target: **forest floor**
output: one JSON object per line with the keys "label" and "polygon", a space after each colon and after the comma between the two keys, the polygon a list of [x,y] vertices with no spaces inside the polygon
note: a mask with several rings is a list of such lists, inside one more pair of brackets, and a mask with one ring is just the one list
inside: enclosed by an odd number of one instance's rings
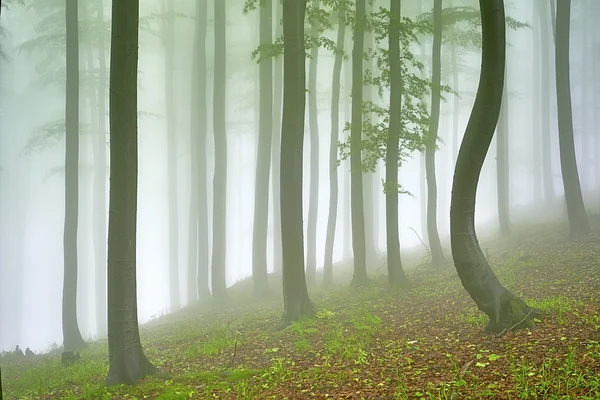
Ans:
{"label": "forest floor", "polygon": [[344,284],[331,289],[314,289],[311,295],[317,310],[317,317],[296,323],[282,332],[272,332],[282,313],[280,296],[255,302],[248,301],[248,282],[231,289],[232,299],[225,307],[193,306],[151,322],[141,328],[143,345],[150,360],[173,377],[166,381],[150,376],[135,386],[105,387],[104,382],[108,370],[107,341],[96,342],[83,352],[81,362],[63,368],[57,355],[43,355],[19,361],[2,360],[5,398],[12,399],[320,399],[452,399],[475,398],[517,399],[566,398],[589,399],[600,398],[600,251],[599,222],[595,220],[593,234],[577,240],[567,240],[567,226],[559,224],[540,224],[515,229],[512,238],[483,244],[494,270],[505,285],[532,305],[549,312],[533,329],[507,333],[501,336],[483,333],[486,319],[464,290],[452,265],[436,270],[426,266],[408,269],[410,288],[391,294],[384,277],[375,278],[372,285],[359,289]]}

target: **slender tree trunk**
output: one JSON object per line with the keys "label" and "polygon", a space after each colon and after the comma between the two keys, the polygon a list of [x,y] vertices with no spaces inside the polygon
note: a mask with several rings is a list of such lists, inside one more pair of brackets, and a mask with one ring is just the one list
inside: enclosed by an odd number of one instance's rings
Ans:
{"label": "slender tree trunk", "polygon": [[354,31],[354,42],[352,54],[352,111],[351,134],[351,195],[352,243],[354,258],[354,271],[352,285],[362,285],[368,281],[366,266],[366,248],[363,193],[363,175],[361,143],[363,104],[363,55],[366,14],[365,0],[356,0],[356,19]]}
{"label": "slender tree trunk", "polygon": [[426,242],[428,241],[427,220],[427,182],[426,177],[425,156],[425,152],[421,152],[419,156],[419,175],[420,187],[419,194],[420,211],[421,239]]}
{"label": "slender tree trunk", "polygon": [[405,282],[406,278],[401,263],[398,226],[398,177],[399,139],[402,126],[401,114],[402,102],[402,83],[400,49],[401,0],[390,0],[389,58],[390,72],[390,115],[389,132],[387,140],[386,163],[386,231],[388,276],[390,284],[393,287]]}
{"label": "slender tree trunk", "polygon": [[[308,109],[310,140],[310,164],[309,197],[307,229],[307,236],[306,240],[307,246],[306,273],[307,284],[314,285],[316,280],[316,243],[319,191],[319,142],[318,119],[317,91],[318,47],[319,26],[318,19],[314,19],[311,23],[311,35],[313,42],[313,46],[311,49],[311,58],[309,64],[309,70],[308,85],[309,89],[308,98]],[[317,13],[319,6],[319,0],[312,0],[312,7]]]}
{"label": "slender tree trunk", "polygon": [[452,142],[452,162],[454,166],[458,152],[459,141],[458,137],[460,108],[459,86],[460,88],[457,54],[455,43],[450,44],[451,61],[452,75],[453,89],[456,93],[453,96],[453,119]]}
{"label": "slender tree trunk", "polygon": [[179,286],[179,247],[178,200],[177,191],[178,187],[177,180],[177,152],[175,99],[174,94],[174,63],[175,55],[174,51],[175,37],[174,29],[175,17],[174,2],[170,0],[165,0],[163,4],[164,10],[167,15],[164,22],[163,37],[165,52],[165,100],[167,127],[167,160],[169,203],[169,281],[170,307],[171,311],[177,311],[181,306]]}
{"label": "slender tree trunk", "polygon": [[556,42],[556,9],[555,0],[549,0],[550,6],[551,23],[553,38],[554,38],[554,42]]}
{"label": "slender tree trunk", "polygon": [[66,107],[65,121],[66,125],[65,176],[65,212],[63,244],[64,248],[64,271],[62,309],[63,346],[65,352],[78,350],[87,346],[81,335],[77,319],[77,277],[78,273],[77,256],[78,203],[79,123],[79,62],[78,7],[77,0],[66,0],[67,53],[66,58],[67,66]]}
{"label": "slender tree trunk", "polygon": [[338,208],[338,177],[337,158],[339,142],[340,97],[341,87],[341,74],[344,52],[346,26],[345,25],[346,0],[341,0],[338,6],[338,28],[336,46],[337,51],[335,57],[332,81],[331,124],[331,135],[329,153],[329,176],[330,188],[329,211],[326,234],[324,266],[324,285],[328,286],[333,284],[333,271],[332,264]]}
{"label": "slender tree trunk", "polygon": [[589,169],[589,163],[587,157],[588,148],[593,147],[590,141],[590,129],[588,117],[589,105],[589,84],[591,81],[588,72],[591,68],[588,51],[588,31],[586,14],[591,11],[585,0],[580,2],[581,24],[580,22],[581,37],[581,48],[582,54],[579,79],[581,83],[581,95],[580,116],[581,120],[579,125],[580,129],[579,133],[581,153],[581,180],[582,192],[586,192],[586,188],[591,190],[591,185]]}
{"label": "slender tree trunk", "polygon": [[556,35],[556,50],[555,54],[557,97],[558,122],[559,128],[559,141],[561,169],[571,236],[578,236],[590,233],[590,227],[582,195],[574,145],[570,81],[569,53],[570,39],[569,31],[570,27],[570,14],[571,0],[558,0],[557,4]]}
{"label": "slender tree trunk", "polygon": [[226,117],[226,10],[225,1],[214,0],[215,24],[214,23],[215,36],[214,77],[213,124],[215,151],[215,167],[213,181],[213,228],[211,280],[213,297],[217,301],[225,300],[227,295],[226,286],[226,242],[227,158]]}
{"label": "slender tree trunk", "polygon": [[[269,292],[267,262],[268,205],[269,183],[269,176],[271,157],[271,145],[273,130],[273,78],[272,57],[263,57],[259,65],[260,96],[259,105],[259,132],[257,158],[254,209],[254,216],[252,254],[252,273],[254,288],[254,295],[263,296]],[[272,17],[273,13],[271,0],[264,0],[260,6],[260,45],[270,45],[272,41]]]}
{"label": "slender tree trunk", "polygon": [[[280,188],[280,171],[281,129],[283,85],[283,63],[282,56],[277,56],[274,62],[274,75],[273,86],[274,90],[273,97],[273,127],[272,156],[273,160],[271,164],[272,172],[272,188],[273,210],[273,262],[275,272],[281,272],[282,268],[282,249],[281,226],[281,211],[279,198]],[[276,5],[275,9],[276,19],[275,37],[278,38],[282,36],[282,1],[276,0]]]}
{"label": "slender tree trunk", "polygon": [[427,229],[431,255],[431,264],[440,266],[446,262],[438,232],[437,221],[437,187],[435,165],[435,155],[439,122],[440,111],[441,85],[441,55],[442,21],[441,16],[442,4],[442,0],[434,0],[434,35],[432,51],[432,90],[431,105],[430,124],[426,142],[425,158],[425,162],[427,185]]}
{"label": "slender tree trunk", "polygon": [[509,134],[508,99],[508,87],[507,74],[505,65],[505,76],[503,88],[501,108],[497,128],[496,141],[497,139],[496,148],[497,152],[496,156],[497,168],[497,201],[500,232],[502,236],[506,236],[510,235],[509,192],[508,141]]}
{"label": "slender tree trunk", "polygon": [[551,82],[550,73],[550,50],[549,37],[550,33],[548,9],[548,4],[544,2],[534,2],[538,9],[540,32],[541,70],[541,141],[542,163],[544,199],[547,204],[554,202],[555,196],[551,149],[551,141],[552,133],[550,127],[550,86]]}
{"label": "slender tree trunk", "polygon": [[140,341],[137,308],[136,269],[136,220],[138,179],[137,175],[138,161],[137,93],[139,0],[113,1],[112,16],[110,70],[110,99],[109,103],[110,125],[110,196],[108,234],[108,337],[109,369],[107,379],[108,385],[130,384],[157,371],[144,354]]}
{"label": "slender tree trunk", "polygon": [[540,96],[541,90],[540,69],[541,71],[540,54],[540,47],[539,24],[536,20],[537,13],[536,6],[534,5],[532,19],[532,58],[533,56],[532,65],[532,105],[532,136],[531,140],[532,156],[532,175],[533,201],[536,206],[540,205],[542,201],[542,179],[541,156],[541,100]]}
{"label": "slender tree trunk", "polygon": [[305,96],[305,59],[304,24],[306,5],[305,1],[284,1],[283,6],[284,70],[283,115],[282,121],[280,202],[282,214],[281,227],[282,237],[284,314],[277,327],[281,329],[305,315],[314,314],[314,308],[309,298],[306,283],[304,265],[304,245],[302,217],[303,213],[302,188],[303,162],[304,125],[306,101]]}
{"label": "slender tree trunk", "polygon": [[492,139],[501,108],[505,62],[505,30],[504,5],[502,0],[480,0],[482,27],[482,64],[478,90],[473,108],[460,149],[454,174],[450,215],[451,223],[451,244],[454,263],[463,285],[478,306],[489,318],[486,331],[499,332],[533,326],[537,313],[504,287],[496,277],[480,248],[475,231],[475,202],[478,183],[484,161]]}
{"label": "slender tree trunk", "polygon": [[[106,152],[107,148],[106,127],[106,83],[107,79],[105,37],[101,34],[97,39],[99,65],[98,66],[98,81],[96,93],[97,97],[98,133],[94,156],[95,172],[94,170],[93,219],[94,228],[93,232],[95,264],[95,287],[97,332],[99,336],[105,335],[107,331],[106,267],[107,257],[107,208],[106,204],[107,190],[107,173]],[[97,21],[100,27],[104,25],[104,2],[99,0],[97,8]]]}
{"label": "slender tree trunk", "polygon": [[[351,204],[351,160],[347,159],[342,162],[342,178],[344,183],[343,202],[344,229],[343,232],[343,257],[346,261],[352,258],[352,250],[351,235],[352,231]],[[344,86],[345,91],[344,100],[344,122],[343,127],[347,122],[351,121],[352,115],[352,103],[351,96],[352,88],[352,62],[349,56],[344,67]],[[351,52],[351,45],[352,41],[346,41],[345,50],[347,54]],[[347,132],[347,138],[351,138],[351,132]]]}

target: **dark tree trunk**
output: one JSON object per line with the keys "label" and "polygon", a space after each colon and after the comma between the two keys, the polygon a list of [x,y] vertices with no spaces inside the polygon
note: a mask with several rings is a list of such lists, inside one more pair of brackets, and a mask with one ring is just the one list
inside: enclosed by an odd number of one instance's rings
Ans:
{"label": "dark tree trunk", "polygon": [[193,54],[191,104],[190,122],[191,170],[190,225],[188,272],[188,286],[188,301],[193,301],[197,298],[203,301],[211,296],[208,279],[208,227],[207,194],[206,149],[207,130],[206,125],[207,116],[206,83],[206,37],[207,15],[207,1],[203,0],[196,3],[196,19]]}
{"label": "dark tree trunk", "polygon": [[206,153],[207,130],[206,126],[207,116],[207,91],[206,42],[207,20],[207,0],[197,1],[194,54],[197,72],[193,76],[192,84],[194,89],[192,93],[196,102],[192,102],[193,110],[191,114],[193,121],[191,125],[193,133],[197,139],[197,179],[193,185],[197,185],[197,224],[198,234],[197,255],[198,259],[197,270],[197,282],[198,298],[203,301],[211,296],[209,285],[209,229],[208,206],[208,187]]}
{"label": "dark tree trunk", "polygon": [[[273,257],[274,271],[281,272],[282,268],[282,249],[281,226],[281,213],[279,197],[280,189],[280,170],[281,130],[283,83],[283,67],[282,56],[277,56],[274,61],[273,100],[273,117],[272,164],[272,188],[273,210]],[[282,35],[282,4],[280,0],[276,0],[276,22],[275,37],[278,38]]]}
{"label": "dark tree trunk", "polygon": [[211,280],[213,297],[217,301],[225,300],[227,296],[226,281],[226,237],[227,161],[226,114],[225,110],[226,104],[226,8],[225,1],[215,0],[214,7],[215,21],[214,25],[215,37],[214,74],[213,125],[215,152],[215,167],[213,181],[213,228]]}
{"label": "dark tree trunk", "polygon": [[570,25],[570,14],[571,0],[558,0],[557,4],[555,65],[556,73],[557,103],[560,157],[561,169],[571,236],[578,236],[590,233],[590,227],[582,195],[579,177],[574,144],[571,100],[569,54],[570,37],[569,33]]}
{"label": "dark tree trunk", "polygon": [[177,311],[181,306],[179,283],[179,254],[178,221],[177,170],[176,116],[174,98],[174,61],[175,57],[174,48],[175,42],[174,23],[175,13],[173,0],[166,0],[163,4],[165,15],[163,31],[163,40],[165,51],[165,98],[167,129],[167,163],[169,202],[169,227],[168,231],[169,243],[169,277],[170,311]]}
{"label": "dark tree trunk", "polygon": [[435,155],[438,132],[440,111],[441,85],[441,50],[442,28],[442,0],[434,0],[434,8],[433,12],[434,20],[434,30],[432,52],[432,89],[430,123],[429,130],[426,141],[425,159],[425,163],[427,186],[427,227],[428,239],[431,255],[431,264],[438,266],[447,262],[444,254],[439,236],[437,224],[437,187],[435,165]]}
{"label": "dark tree trunk", "polygon": [[[263,296],[269,292],[267,262],[268,205],[271,146],[273,130],[273,63],[271,57],[263,57],[259,65],[260,96],[259,103],[259,131],[256,172],[254,210],[254,217],[252,251],[252,273],[254,288],[254,295]],[[264,0],[260,6],[260,46],[272,44],[272,0]]]}
{"label": "dark tree trunk", "polygon": [[497,140],[496,146],[497,180],[497,199],[498,213],[500,232],[502,236],[506,236],[510,235],[509,193],[509,183],[508,152],[509,145],[508,142],[509,131],[508,127],[509,123],[508,110],[508,98],[506,66],[505,67],[505,72],[501,108],[497,128],[496,140]]}
{"label": "dark tree trunk", "polygon": [[78,273],[77,256],[78,201],[79,127],[79,72],[78,5],[77,0],[66,0],[66,25],[67,33],[66,74],[67,78],[66,91],[66,110],[65,121],[66,125],[65,176],[65,212],[63,244],[64,248],[64,272],[62,306],[63,351],[74,351],[84,348],[86,344],[81,335],[77,319],[77,277]]}
{"label": "dark tree trunk", "polygon": [[387,140],[386,165],[386,225],[387,259],[388,276],[391,287],[397,286],[405,282],[406,278],[401,263],[398,226],[398,192],[397,188],[398,180],[398,157],[400,132],[402,128],[401,112],[402,106],[402,84],[400,50],[400,36],[401,0],[390,0],[389,58],[390,72],[390,114],[389,131]]}
{"label": "dark tree trunk", "polygon": [[[308,109],[310,140],[310,157],[309,198],[306,241],[307,245],[306,274],[307,283],[314,286],[316,279],[316,244],[319,191],[319,142],[318,119],[317,91],[318,45],[319,28],[318,19],[315,18],[311,24],[311,36],[313,39],[313,46],[311,49],[311,58],[309,63],[308,94]],[[319,4],[319,0],[312,0],[312,5],[313,9],[318,10]]]}
{"label": "dark tree trunk", "polygon": [[139,0],[124,1],[112,1],[112,16],[110,70],[110,98],[109,103],[110,125],[110,196],[108,234],[108,336],[109,368],[107,384],[112,385],[134,383],[145,376],[156,372],[156,368],[149,362],[142,349],[139,333],[137,307],[136,272],[136,231],[138,148],[137,105],[138,37]]}
{"label": "dark tree trunk", "polygon": [[332,83],[331,124],[331,135],[329,151],[329,179],[330,187],[329,210],[326,234],[324,265],[324,285],[328,286],[333,284],[333,270],[332,265],[336,226],[338,210],[338,177],[337,158],[339,142],[339,133],[341,78],[341,72],[344,54],[345,34],[346,28],[345,24],[346,0],[341,0],[338,6],[338,27],[336,47],[338,51],[335,55]]}
{"label": "dark tree trunk", "polygon": [[550,33],[548,9],[548,4],[544,1],[534,3],[539,8],[540,36],[541,66],[541,85],[542,89],[541,96],[541,139],[542,161],[544,199],[547,205],[555,200],[555,193],[553,179],[553,174],[551,148],[551,141],[552,133],[550,127],[550,86],[551,82],[550,73]]}
{"label": "dark tree trunk", "polygon": [[305,58],[304,25],[306,6],[305,1],[284,1],[283,8],[284,64],[283,111],[281,141],[281,179],[280,186],[282,248],[283,264],[283,285],[284,313],[276,329],[281,329],[305,315],[313,315],[314,309],[307,292],[304,265],[304,245],[302,215],[303,213],[302,188],[305,103]]}
{"label": "dark tree trunk", "polygon": [[[107,171],[106,154],[107,147],[106,132],[106,82],[107,78],[106,63],[105,37],[101,34],[97,39],[99,67],[98,87],[96,91],[97,97],[98,132],[97,142],[95,148],[94,162],[95,166],[94,180],[93,209],[94,227],[93,233],[95,262],[95,288],[97,333],[102,336],[106,334],[107,328],[106,270],[107,254],[107,224],[106,220],[107,208],[106,204],[107,188],[106,169]],[[97,8],[97,19],[99,26],[104,26],[104,2],[99,0]]]}
{"label": "dark tree trunk", "polygon": [[352,243],[354,258],[354,269],[352,285],[364,285],[368,280],[366,265],[366,246],[364,212],[363,193],[363,175],[361,142],[363,107],[362,109],[363,91],[363,59],[364,35],[366,20],[366,11],[365,0],[356,0],[356,20],[354,30],[354,41],[352,53],[352,110],[351,133],[351,209],[352,231]]}
{"label": "dark tree trunk", "polygon": [[499,332],[533,326],[534,317],[539,314],[516,297],[499,282],[482,252],[476,235],[474,221],[477,186],[483,164],[492,139],[501,108],[505,62],[505,24],[503,0],[480,0],[482,27],[482,63],[478,90],[473,108],[459,152],[453,180],[450,217],[451,245],[454,263],[463,285],[478,306],[489,318],[486,331]]}

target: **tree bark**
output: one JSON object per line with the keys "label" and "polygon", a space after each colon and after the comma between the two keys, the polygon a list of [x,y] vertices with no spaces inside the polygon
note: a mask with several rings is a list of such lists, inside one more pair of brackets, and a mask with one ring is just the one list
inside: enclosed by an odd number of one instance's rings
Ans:
{"label": "tree bark", "polygon": [[137,106],[138,36],[139,0],[113,1],[112,16],[110,70],[110,98],[109,103],[110,125],[110,196],[108,232],[108,335],[109,369],[106,384],[113,385],[134,383],[145,376],[156,372],[156,368],[149,362],[142,349],[139,333],[137,309],[136,266],[136,233],[138,146]]}
{"label": "tree bark", "polygon": [[539,31],[540,27],[536,20],[537,12],[536,7],[534,5],[532,19],[532,75],[532,118],[532,146],[532,177],[533,199],[535,205],[540,205],[542,201],[542,179],[541,156],[541,100],[540,96],[541,90],[541,82],[539,74],[541,69],[540,56],[540,38]]}
{"label": "tree bark", "polygon": [[165,52],[165,103],[167,127],[167,162],[169,205],[169,227],[168,231],[169,243],[169,278],[170,310],[175,311],[181,308],[179,285],[179,236],[178,211],[177,180],[177,150],[176,127],[176,116],[174,100],[174,63],[175,55],[174,51],[175,37],[174,29],[175,19],[174,1],[164,0],[163,5],[166,15],[163,28],[163,40]]}
{"label": "tree bark", "polygon": [[215,150],[215,166],[213,180],[213,228],[211,277],[213,298],[218,302],[225,300],[227,296],[226,281],[226,221],[227,181],[227,149],[226,126],[226,10],[225,1],[215,0],[214,5],[215,22],[214,26],[215,38],[213,108],[213,127]]}
{"label": "tree bark", "polygon": [[557,103],[559,135],[560,161],[566,205],[570,228],[570,235],[573,237],[587,234],[591,231],[582,195],[574,144],[571,97],[569,57],[570,36],[569,32],[570,26],[570,14],[571,0],[558,0],[557,4],[555,65],[556,73]]}
{"label": "tree bark", "polygon": [[[282,56],[277,56],[274,62],[274,75],[273,86],[274,90],[273,103],[273,120],[272,161],[271,165],[272,171],[272,188],[273,210],[273,256],[274,272],[282,272],[282,249],[281,226],[281,212],[279,199],[280,187],[280,169],[281,129],[283,85],[283,67]],[[278,38],[282,36],[282,1],[276,0],[276,20],[275,37]]]}
{"label": "tree bark", "polygon": [[552,133],[550,127],[550,86],[551,82],[550,73],[550,48],[549,39],[550,33],[548,9],[548,4],[544,2],[534,2],[538,9],[540,28],[541,73],[541,85],[542,89],[541,96],[541,139],[542,161],[543,181],[544,199],[547,204],[553,203],[555,197],[555,193],[553,179],[552,156],[551,151],[551,139]]}
{"label": "tree bark", "polygon": [[276,329],[281,329],[304,316],[314,314],[314,308],[309,298],[306,283],[304,265],[304,245],[302,215],[302,186],[303,164],[304,122],[306,104],[305,93],[305,58],[304,25],[306,6],[305,1],[284,1],[283,8],[284,63],[283,111],[281,141],[281,174],[280,191],[283,269],[282,274],[284,306],[283,316]]}
{"label": "tree bark", "polygon": [[67,32],[66,63],[67,67],[66,72],[67,79],[66,88],[66,104],[65,121],[66,125],[65,154],[65,213],[63,242],[64,250],[64,268],[62,308],[63,351],[74,351],[87,347],[81,335],[77,319],[77,277],[78,273],[77,254],[78,209],[79,149],[79,62],[78,7],[77,0],[66,0],[66,26]]}
{"label": "tree bark", "polygon": [[505,24],[503,0],[479,0],[482,24],[482,60],[479,84],[475,101],[458,156],[453,182],[450,215],[451,225],[451,247],[455,266],[463,285],[478,306],[490,319],[485,330],[498,333],[525,327],[533,327],[534,317],[539,316],[538,312],[516,297],[501,284],[492,270],[481,250],[475,231],[475,207],[477,187],[483,164],[492,139],[501,108],[505,63]]}
{"label": "tree bark", "polygon": [[364,285],[368,280],[366,265],[366,246],[364,212],[363,191],[363,175],[361,142],[363,107],[363,61],[364,35],[366,20],[366,11],[365,0],[356,0],[356,18],[354,30],[354,41],[352,55],[352,111],[351,134],[351,209],[352,231],[352,244],[354,259],[354,271],[352,281],[352,285]]}
{"label": "tree bark", "polygon": [[390,74],[390,117],[386,156],[386,232],[388,277],[390,286],[394,287],[403,283],[407,280],[401,264],[398,224],[399,217],[398,206],[398,177],[399,139],[402,126],[401,114],[402,110],[402,99],[403,91],[401,71],[400,44],[401,0],[390,0],[389,56]]}
{"label": "tree bark", "polygon": [[324,265],[324,285],[329,286],[333,284],[333,269],[332,265],[338,209],[338,174],[337,159],[339,140],[340,101],[341,83],[341,71],[343,62],[346,25],[345,27],[346,0],[342,0],[338,5],[338,28],[336,46],[337,51],[335,56],[332,80],[331,125],[331,135],[329,151],[329,179],[330,187],[329,210],[326,234]]}
{"label": "tree bark", "polygon": [[502,236],[506,236],[510,235],[509,192],[509,181],[508,150],[509,146],[508,141],[509,132],[508,101],[508,97],[506,65],[505,66],[505,73],[500,114],[497,127],[496,142],[496,160],[497,166],[496,170],[497,174],[497,203],[500,232]]}
{"label": "tree bark", "polygon": [[[271,57],[263,57],[259,65],[260,98],[259,103],[259,132],[256,171],[254,209],[253,239],[252,246],[252,273],[254,292],[255,296],[263,296],[269,292],[267,262],[268,202],[271,154],[271,145],[273,130],[273,63]],[[260,46],[270,45],[272,41],[272,0],[264,0],[260,5]]]}
{"label": "tree bark", "polygon": [[[99,69],[98,87],[96,91],[97,99],[98,131],[97,142],[95,146],[94,159],[95,170],[94,174],[93,215],[94,228],[93,232],[95,264],[95,282],[96,320],[97,332],[99,336],[105,335],[107,331],[106,265],[107,261],[107,208],[106,204],[107,190],[107,173],[106,152],[107,148],[106,131],[106,82],[107,78],[106,63],[105,37],[101,35],[97,38]],[[104,2],[99,0],[97,8],[97,21],[100,26],[104,26]]]}
{"label": "tree bark", "polygon": [[427,230],[431,255],[431,265],[440,266],[446,262],[438,232],[437,221],[437,187],[435,165],[435,155],[439,123],[441,90],[441,50],[442,28],[442,0],[434,0],[434,31],[432,51],[432,88],[430,122],[429,131],[426,140],[425,159],[425,163],[427,186]]}
{"label": "tree bark", "polygon": [[[306,274],[307,284],[314,285],[316,281],[316,243],[319,191],[319,142],[318,119],[317,90],[318,54],[319,47],[318,46],[319,26],[318,19],[315,18],[311,23],[311,36],[313,40],[313,46],[311,49],[311,58],[309,62],[308,92],[308,109],[310,140],[310,157],[309,198],[306,241],[307,245]],[[312,8],[318,11],[319,4],[319,0],[312,0]]]}

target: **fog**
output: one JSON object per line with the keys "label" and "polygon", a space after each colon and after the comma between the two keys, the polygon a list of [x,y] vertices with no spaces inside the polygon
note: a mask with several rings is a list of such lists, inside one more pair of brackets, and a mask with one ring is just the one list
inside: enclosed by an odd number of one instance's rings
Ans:
{"label": "fog", "polygon": [[[28,52],[22,45],[50,33],[48,17],[59,11],[64,2],[48,1],[48,7],[41,7],[39,0],[24,6],[15,5],[2,11],[2,48],[7,58],[0,61],[0,308],[0,350],[12,349],[16,344],[39,352],[62,342],[61,315],[63,264],[64,186],[64,130],[47,128],[64,120],[65,97],[64,60],[64,24],[52,34],[60,36]],[[141,324],[169,311],[169,202],[165,100],[165,52],[159,23],[151,17],[162,12],[162,1],[145,0],[141,2],[139,74],[139,160],[137,270],[139,320]],[[226,283],[230,286],[251,275],[254,186],[258,130],[258,66],[250,54],[258,44],[258,12],[242,13],[242,0],[227,1],[227,142],[228,150]],[[534,176],[536,143],[531,132],[535,129],[533,97],[539,71],[532,69],[534,48],[532,28],[507,30],[507,80],[509,95],[509,138],[510,208],[516,213],[536,201]],[[87,73],[91,38],[86,26],[93,17],[85,15],[87,0],[80,2],[80,146],[78,260],[78,310],[80,327],[85,338],[96,338],[92,218],[93,150],[95,130],[88,92],[94,81]],[[191,0],[174,0],[176,11],[174,73],[177,158],[178,239],[181,299],[186,299],[190,173],[190,105],[195,2]],[[320,164],[317,240],[318,269],[322,268],[329,201],[328,154],[330,135],[331,77],[334,57],[331,52],[321,47],[318,60],[318,108]],[[581,139],[582,102],[592,101],[590,92],[581,92],[586,77],[579,73],[585,50],[580,45],[577,18],[582,14],[574,1],[572,14],[571,71],[575,137],[582,186],[587,206],[595,208],[599,176],[592,162],[594,154]],[[420,240],[424,240],[421,154],[416,153],[399,168],[401,185],[411,194],[400,196],[400,242],[403,250],[422,247]],[[452,136],[452,94],[445,94],[442,102],[439,149],[436,155],[438,187],[438,223],[442,242],[447,249],[449,226],[449,205],[454,163]],[[496,229],[498,218],[496,184],[495,143],[491,146],[480,180],[476,214],[478,225]],[[340,182],[339,208],[333,263],[351,258],[348,161],[342,161],[338,171]],[[463,133],[470,114],[479,77],[480,51],[461,51],[459,139]],[[211,211],[214,152],[212,135],[213,15],[210,1],[207,35],[208,98],[207,149],[209,220]],[[385,249],[385,200],[381,181],[385,174],[382,161],[372,178],[373,190],[364,194],[372,198],[375,247],[382,254]],[[555,90],[551,87],[551,144],[554,191],[559,199],[563,191],[559,164]],[[516,1],[507,4],[507,15],[539,29],[532,2]],[[341,125],[350,120],[350,62],[345,60],[342,73]],[[304,151],[304,217],[307,226],[310,143],[307,123]],[[273,248],[274,227],[271,197],[269,209],[268,253],[269,272],[274,271]],[[442,45],[442,83],[452,86],[448,48]],[[549,218],[562,212],[562,204],[549,210],[538,206],[539,215],[521,213],[522,218]],[[431,37],[425,37],[425,71],[430,78]],[[407,15],[414,16],[414,7],[405,6]],[[430,9],[432,1],[423,1],[423,9]],[[105,4],[105,18],[110,18],[109,4]],[[325,33],[335,41],[334,30]],[[378,102],[388,102],[387,92]],[[107,42],[106,51],[107,62],[110,54]],[[345,141],[348,132],[339,133]]]}

